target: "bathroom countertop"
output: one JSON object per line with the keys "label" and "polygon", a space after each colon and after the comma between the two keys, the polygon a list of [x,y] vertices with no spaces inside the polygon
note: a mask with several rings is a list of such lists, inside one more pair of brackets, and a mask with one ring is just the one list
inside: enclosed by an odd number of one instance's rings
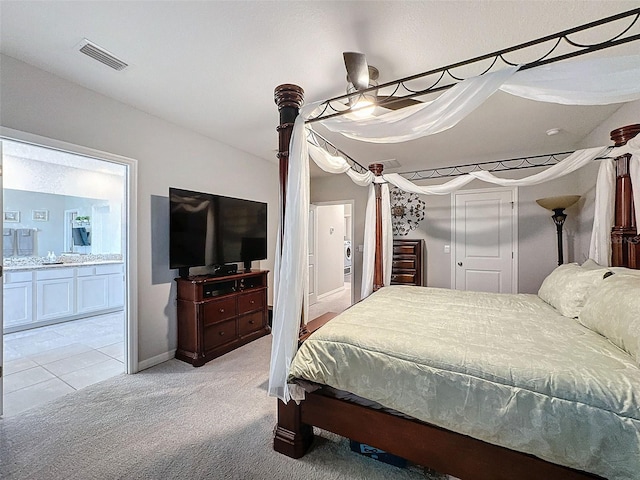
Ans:
{"label": "bathroom countertop", "polygon": [[79,261],[56,263],[48,263],[31,264],[8,266],[4,266],[3,269],[5,272],[49,269],[62,268],[68,268],[88,266],[108,264],[122,264],[124,260],[88,260],[83,262]]}

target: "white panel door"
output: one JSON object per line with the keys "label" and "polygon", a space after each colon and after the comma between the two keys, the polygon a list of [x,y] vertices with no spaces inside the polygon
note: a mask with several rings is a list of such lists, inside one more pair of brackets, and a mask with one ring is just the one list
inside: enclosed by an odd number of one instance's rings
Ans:
{"label": "white panel door", "polygon": [[308,257],[309,261],[308,266],[308,292],[309,290],[308,304],[311,305],[317,303],[317,281],[316,258],[317,234],[317,221],[316,217],[317,209],[317,205],[310,205],[309,214],[308,248]]}
{"label": "white panel door", "polygon": [[513,189],[487,189],[485,190],[456,192],[453,196],[453,243],[455,247],[452,270],[452,283],[455,289],[502,293],[517,293],[516,248],[517,237],[516,232],[517,218],[515,206],[517,191]]}

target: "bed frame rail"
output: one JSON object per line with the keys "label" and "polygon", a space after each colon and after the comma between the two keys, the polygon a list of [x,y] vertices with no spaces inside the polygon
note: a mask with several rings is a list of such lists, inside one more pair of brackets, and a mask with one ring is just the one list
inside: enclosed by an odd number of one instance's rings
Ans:
{"label": "bed frame rail", "polygon": [[376,447],[420,465],[464,479],[485,480],[593,480],[601,477],[544,461],[536,457],[491,444],[418,421],[396,416],[386,412],[361,406],[317,393],[310,393],[301,404],[278,402],[278,414],[279,422],[275,431],[274,450],[294,458],[301,458],[311,446],[314,438],[312,425],[350,439]]}

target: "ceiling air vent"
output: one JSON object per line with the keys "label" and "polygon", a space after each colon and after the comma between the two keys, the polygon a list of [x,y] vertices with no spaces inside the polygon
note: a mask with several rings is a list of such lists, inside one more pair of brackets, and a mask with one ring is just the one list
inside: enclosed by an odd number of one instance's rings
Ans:
{"label": "ceiling air vent", "polygon": [[126,68],[128,64],[119,59],[109,52],[86,39],[84,39],[79,45],[79,51],[84,54],[116,70],[120,71]]}

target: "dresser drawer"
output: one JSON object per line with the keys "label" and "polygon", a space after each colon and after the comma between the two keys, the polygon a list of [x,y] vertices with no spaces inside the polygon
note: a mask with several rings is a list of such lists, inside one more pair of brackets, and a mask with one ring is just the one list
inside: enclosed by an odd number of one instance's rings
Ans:
{"label": "dresser drawer", "polygon": [[393,255],[416,255],[418,252],[418,244],[394,244],[393,249]]}
{"label": "dresser drawer", "polygon": [[265,300],[265,292],[262,290],[257,292],[245,293],[238,296],[238,313],[241,314],[246,313],[257,310],[262,310],[264,306]]}
{"label": "dresser drawer", "polygon": [[417,266],[416,257],[409,257],[407,258],[401,258],[393,259],[392,263],[392,267],[393,271],[400,270],[416,270]]}
{"label": "dresser drawer", "polygon": [[224,344],[236,340],[236,321],[234,319],[210,325],[204,329],[204,350],[210,350]]}
{"label": "dresser drawer", "polygon": [[204,326],[220,322],[234,317],[237,315],[236,306],[236,298],[232,296],[231,297],[223,298],[205,302],[203,306],[204,310]]}
{"label": "dresser drawer", "polygon": [[263,311],[256,312],[241,316],[238,321],[239,335],[242,337],[262,328],[263,326],[263,317],[264,319]]}
{"label": "dresser drawer", "polygon": [[417,284],[416,279],[417,281],[416,273],[392,273],[391,278],[391,284],[409,284],[413,285]]}

